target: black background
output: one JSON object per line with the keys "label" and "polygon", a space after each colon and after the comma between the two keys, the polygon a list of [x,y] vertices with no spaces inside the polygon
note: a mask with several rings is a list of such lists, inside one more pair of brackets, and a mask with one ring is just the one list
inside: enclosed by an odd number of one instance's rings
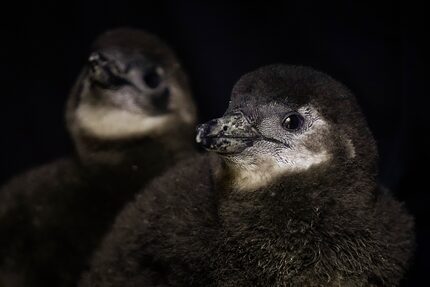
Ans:
{"label": "black background", "polygon": [[416,217],[418,247],[415,262],[405,286],[422,286],[427,283],[430,231],[425,218],[429,215],[429,191],[426,187],[429,155],[427,120],[428,106],[422,44],[425,40],[423,13],[414,5],[387,3],[358,4],[348,0],[329,5],[324,1],[305,1],[274,3],[266,1],[258,4],[232,2],[160,1],[130,3],[123,1],[83,1],[74,0],[67,3],[60,1],[53,5],[24,3],[2,9],[4,23],[2,27],[0,51],[1,92],[0,111],[0,183],[19,172],[71,152],[72,146],[64,125],[64,107],[68,92],[86,59],[91,41],[100,33],[110,28],[125,26],[142,28],[159,35],[175,50],[189,73],[202,121],[221,115],[226,107],[232,86],[242,74],[263,65],[279,62],[308,65],[326,72],[346,84],[357,96],[377,140],[380,153],[381,181],[396,194]]}

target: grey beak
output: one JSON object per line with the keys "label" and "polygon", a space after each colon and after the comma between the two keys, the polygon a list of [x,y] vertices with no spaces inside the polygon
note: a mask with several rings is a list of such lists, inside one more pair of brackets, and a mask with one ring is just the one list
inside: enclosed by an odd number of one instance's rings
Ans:
{"label": "grey beak", "polygon": [[103,86],[110,86],[112,83],[120,73],[119,68],[115,65],[115,60],[110,58],[108,54],[100,51],[96,51],[91,54],[88,60],[89,67],[90,71],[90,78],[95,82]]}
{"label": "grey beak", "polygon": [[255,141],[261,137],[259,133],[252,126],[242,112],[234,112],[223,116],[223,117],[212,120],[197,127],[197,132],[196,141],[207,150],[216,152],[222,154],[232,154],[241,152],[246,148],[253,145]]}

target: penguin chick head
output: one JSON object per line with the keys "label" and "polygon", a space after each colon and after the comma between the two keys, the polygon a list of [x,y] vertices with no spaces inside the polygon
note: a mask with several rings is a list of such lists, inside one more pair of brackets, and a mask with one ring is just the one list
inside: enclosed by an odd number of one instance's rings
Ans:
{"label": "penguin chick head", "polygon": [[68,124],[74,138],[84,136],[103,141],[113,141],[146,137],[156,137],[178,128],[178,126],[192,129],[196,116],[195,108],[190,95],[191,93],[184,73],[173,53],[160,39],[143,31],[131,29],[116,29],[102,34],[94,43],[86,65],[77,82],[69,100],[67,115]]}
{"label": "penguin chick head", "polygon": [[229,107],[223,117],[212,120],[198,127],[197,141],[206,149],[220,154],[230,171],[235,188],[245,190],[256,189],[264,186],[285,175],[298,175],[315,167],[326,166],[347,166],[353,163],[365,169],[373,169],[376,155],[375,144],[352,94],[342,85],[325,74],[306,67],[283,65],[279,64],[263,67],[243,76],[234,87]]}

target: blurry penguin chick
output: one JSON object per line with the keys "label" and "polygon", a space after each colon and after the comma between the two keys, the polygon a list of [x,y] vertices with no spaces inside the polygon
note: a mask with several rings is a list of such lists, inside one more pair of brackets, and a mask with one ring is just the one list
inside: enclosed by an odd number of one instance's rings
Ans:
{"label": "blurry penguin chick", "polygon": [[401,204],[388,193],[380,190],[376,181],[377,154],[376,145],[353,95],[344,86],[325,74],[309,68],[284,65],[271,65],[256,70],[243,76],[234,87],[229,107],[223,117],[209,121],[198,128],[197,141],[212,154],[210,160],[202,156],[184,161],[150,183],[144,191],[120,213],[111,231],[93,258],[90,271],[82,277],[81,287],[110,286],[370,286],[398,286],[410,262],[414,245],[413,220]]}
{"label": "blurry penguin chick", "polygon": [[135,29],[116,29],[101,35],[94,43],[91,54],[70,95],[66,111],[67,124],[76,148],[76,155],[34,169],[13,179],[0,190],[0,286],[75,286],[78,275],[85,268],[88,257],[110,225],[117,212],[132,197],[137,189],[166,168],[193,151],[196,114],[186,76],[172,51],[156,36]]}
{"label": "blurry penguin chick", "polygon": [[144,145],[152,145],[156,144],[158,148],[174,155],[191,146],[189,138],[193,136],[196,114],[186,76],[172,51],[156,37],[141,31],[126,29],[118,29],[103,34],[93,45],[93,50],[84,69],[73,90],[67,108],[67,122],[81,160],[88,165],[106,164],[117,167],[125,164],[125,168],[129,168],[131,164],[141,165],[141,158],[146,159],[151,150]]}

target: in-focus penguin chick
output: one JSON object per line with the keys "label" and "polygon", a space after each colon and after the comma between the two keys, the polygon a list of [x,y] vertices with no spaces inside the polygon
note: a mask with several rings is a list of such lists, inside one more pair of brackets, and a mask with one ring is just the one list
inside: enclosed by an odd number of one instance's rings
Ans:
{"label": "in-focus penguin chick", "polygon": [[111,224],[117,213],[142,185],[165,169],[193,151],[196,113],[186,76],[172,51],[160,39],[143,31],[131,29],[116,29],[101,35],[94,43],[90,57],[71,93],[67,107],[67,124],[76,148],[76,156],[56,161],[14,178],[0,190],[0,286],[75,286],[79,275],[85,268],[89,256]]}
{"label": "in-focus penguin chick", "polygon": [[401,204],[385,192],[380,191],[375,180],[377,154],[374,141],[353,95],[342,85],[323,73],[304,67],[281,65],[270,65],[244,75],[234,87],[229,107],[223,117],[211,121],[199,127],[197,141],[207,149],[217,154],[218,158],[209,159],[204,156],[184,161],[155,180],[118,217],[112,230],[93,259],[90,273],[84,275],[80,286],[397,286],[410,260],[414,244],[413,221]]}

